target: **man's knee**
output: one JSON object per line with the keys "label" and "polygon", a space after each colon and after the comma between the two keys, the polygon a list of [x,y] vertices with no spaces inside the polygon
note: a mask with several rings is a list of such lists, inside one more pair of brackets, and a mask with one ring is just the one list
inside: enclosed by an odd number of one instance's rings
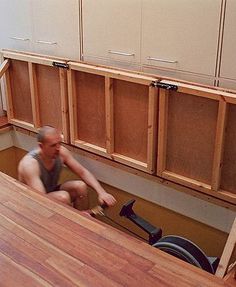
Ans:
{"label": "man's knee", "polygon": [[61,191],[57,191],[55,192],[49,193],[49,196],[51,196],[58,200],[59,201],[68,205],[72,204],[71,203],[71,199],[70,195],[67,191],[63,190],[59,190]]}
{"label": "man's knee", "polygon": [[77,192],[78,195],[83,197],[87,197],[88,193],[87,184],[82,181],[76,181],[75,184],[75,188]]}

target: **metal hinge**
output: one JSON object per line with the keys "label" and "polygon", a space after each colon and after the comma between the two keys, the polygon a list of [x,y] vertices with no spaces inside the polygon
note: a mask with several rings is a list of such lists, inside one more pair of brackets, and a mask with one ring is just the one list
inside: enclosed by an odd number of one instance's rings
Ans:
{"label": "metal hinge", "polygon": [[168,90],[172,90],[176,91],[178,90],[178,86],[176,85],[165,83],[163,83],[159,81],[153,81],[151,84],[151,86],[164,89]]}
{"label": "metal hinge", "polygon": [[55,62],[53,62],[52,65],[56,67],[61,68],[69,69],[69,65],[65,63]]}

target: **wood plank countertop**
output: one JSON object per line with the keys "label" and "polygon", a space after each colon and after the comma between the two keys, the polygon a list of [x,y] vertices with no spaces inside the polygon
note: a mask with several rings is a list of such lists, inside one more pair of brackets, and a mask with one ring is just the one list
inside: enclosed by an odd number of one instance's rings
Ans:
{"label": "wood plank countertop", "polygon": [[131,286],[186,287],[209,287],[228,286],[226,282],[208,273],[179,260],[161,251],[156,249],[141,241],[98,221],[91,217],[54,201],[28,188],[17,181],[0,172],[0,286],[10,287],[15,286],[19,287],[52,286],[68,287],[77,286],[107,287],[116,286]]}

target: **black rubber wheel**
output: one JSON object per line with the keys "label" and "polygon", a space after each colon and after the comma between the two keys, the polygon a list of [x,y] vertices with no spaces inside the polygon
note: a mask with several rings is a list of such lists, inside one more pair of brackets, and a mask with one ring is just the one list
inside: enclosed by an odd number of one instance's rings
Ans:
{"label": "black rubber wheel", "polygon": [[160,239],[159,241],[152,245],[152,246],[161,250],[182,260],[202,269],[210,273],[214,274],[214,271],[212,266],[206,255],[204,253],[199,247],[189,240],[179,236],[175,236],[169,235],[170,236],[165,236]]}

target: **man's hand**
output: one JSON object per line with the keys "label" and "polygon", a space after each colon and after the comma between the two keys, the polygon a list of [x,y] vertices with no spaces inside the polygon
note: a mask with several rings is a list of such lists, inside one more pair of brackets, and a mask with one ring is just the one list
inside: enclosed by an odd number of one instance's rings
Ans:
{"label": "man's hand", "polygon": [[105,203],[108,207],[113,206],[116,204],[116,199],[110,194],[106,192],[104,192],[98,196],[98,200],[101,205]]}

